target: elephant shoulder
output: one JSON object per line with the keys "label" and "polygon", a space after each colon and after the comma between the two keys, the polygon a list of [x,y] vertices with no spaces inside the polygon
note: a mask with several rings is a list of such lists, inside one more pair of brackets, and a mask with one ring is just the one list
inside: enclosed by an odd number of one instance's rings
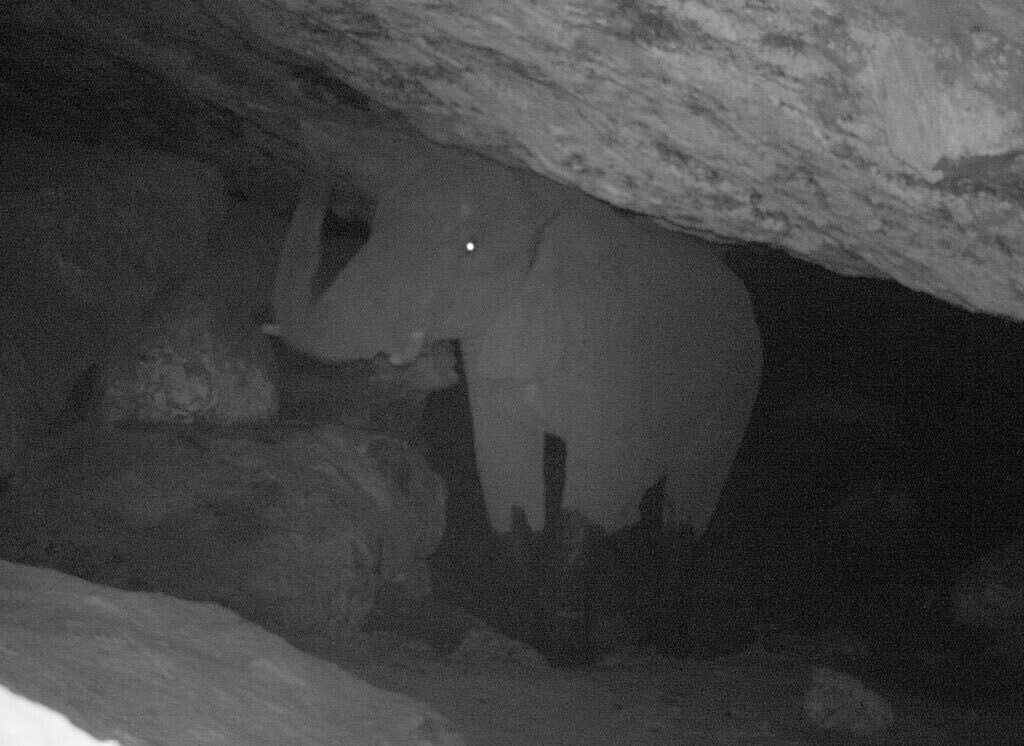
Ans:
{"label": "elephant shoulder", "polygon": [[551,304],[543,286],[528,281],[502,310],[482,334],[470,341],[463,341],[464,351],[478,373],[495,379],[508,378],[525,381],[539,379],[560,366],[566,343],[565,320],[556,307]]}

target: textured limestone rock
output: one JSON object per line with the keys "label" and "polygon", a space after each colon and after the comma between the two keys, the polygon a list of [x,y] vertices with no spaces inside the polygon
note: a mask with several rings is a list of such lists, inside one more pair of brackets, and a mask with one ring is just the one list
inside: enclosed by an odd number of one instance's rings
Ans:
{"label": "textured limestone rock", "polygon": [[[108,743],[192,746],[200,742],[276,746],[287,743],[455,746],[464,742],[440,716],[407,697],[382,691],[329,663],[307,656],[276,637],[214,605],[191,603],[161,595],[116,591],[48,570],[0,562],[0,693],[7,690],[47,708],[46,721],[32,720],[18,746],[67,746],[90,743],[92,739],[70,740],[67,729],[59,732],[63,740],[45,740],[41,728],[63,714],[76,728]],[[8,719],[7,698],[0,695],[0,736],[18,724]]]}
{"label": "textured limestone rock", "polygon": [[[307,169],[311,141],[317,167],[366,168],[386,182],[387,164],[415,152],[396,133],[418,131],[438,141],[474,149],[574,185],[618,205],[654,215],[698,233],[775,244],[841,272],[885,276],[965,306],[1024,319],[1022,169],[1024,93],[1024,8],[1015,0],[906,0],[859,4],[812,0],[743,4],[728,0],[538,3],[516,0],[311,3],[294,0],[208,0],[172,7],[157,3],[51,2],[19,4],[5,13],[0,47],[6,80],[0,94],[13,126],[63,137],[119,137],[204,152],[238,173],[269,162],[284,163],[294,174]],[[382,137],[374,131],[383,121],[404,123]]]}
{"label": "textured limestone rock", "polygon": [[268,420],[277,414],[278,392],[274,380],[275,362],[268,344],[254,324],[232,323],[231,318],[217,312],[217,305],[212,298],[186,293],[159,310],[155,317],[136,328],[114,348],[101,365],[94,414],[103,422],[200,423],[222,425]]}

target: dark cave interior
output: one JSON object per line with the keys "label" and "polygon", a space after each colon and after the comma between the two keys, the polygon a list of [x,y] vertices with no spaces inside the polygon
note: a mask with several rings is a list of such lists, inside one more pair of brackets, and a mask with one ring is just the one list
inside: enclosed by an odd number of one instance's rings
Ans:
{"label": "dark cave interior", "polygon": [[[1024,331],[1018,323],[970,313],[886,281],[840,277],[766,247],[733,246],[728,259],[753,296],[767,358],[754,417],[712,527],[700,547],[693,582],[694,620],[683,652],[709,655],[734,650],[775,629],[814,633],[833,628],[888,639],[889,650],[909,650],[925,644],[972,655],[984,642],[950,624],[946,596],[958,577],[983,555],[1019,537],[1024,529],[1024,466],[1020,458],[1024,441],[1019,373],[1024,365]],[[508,606],[509,588],[487,574],[486,529],[472,466],[472,450],[465,388],[461,385],[429,395],[420,441],[450,489],[446,536],[432,563],[435,590],[448,604],[460,605],[513,632],[518,628],[494,609]],[[992,670],[964,664],[962,687],[1000,697],[1018,686],[1000,670],[988,684],[979,684]],[[53,433],[86,415],[93,383],[84,375],[51,425]],[[350,250],[365,238],[365,223],[340,217],[329,227]],[[581,662],[573,651],[561,656],[549,648],[548,656],[567,664]],[[329,276],[345,258],[334,256],[324,273]],[[3,556],[18,560],[17,553],[6,547]]]}
{"label": "dark cave interior", "polygon": [[[543,742],[471,738],[473,716],[497,734],[509,709],[555,735],[571,707],[588,719],[601,707],[638,726],[600,734],[610,743],[876,743],[884,740],[788,728],[812,668],[854,676],[891,703],[897,714],[892,743],[1018,743],[1024,660],[1024,324],[964,310],[891,281],[840,276],[769,245],[719,246],[750,293],[764,345],[764,368],[753,416],[710,528],[696,546],[685,544],[686,572],[667,582],[652,509],[659,485],[644,495],[642,523],[597,543],[584,576],[559,578],[572,527],[556,510],[565,443],[545,439],[549,532],[531,538],[528,573],[510,565],[488,524],[475,467],[468,393],[457,344],[416,374],[391,371],[383,356],[338,370],[265,336],[273,272],[307,157],[297,125],[381,114],[383,105],[349,86],[327,38],[285,46],[246,27],[242,10],[225,22],[207,5],[116,4],[71,12],[87,20],[63,25],[61,6],[16,2],[0,26],[0,224],[0,513],[0,559],[52,568],[151,601],[162,594],[229,610],[309,654],[380,687],[435,707],[474,743]],[[143,731],[150,714],[177,737],[216,707],[196,696],[211,671],[220,697],[219,660],[205,653],[179,677],[185,698],[166,697],[151,661],[190,661],[182,640],[157,637],[149,651],[131,645],[141,603],[118,621],[96,615],[74,632],[82,596],[72,594],[52,625],[32,583],[24,610],[12,605],[0,626],[0,683],[66,714],[104,712],[106,700],[131,700],[116,676],[75,647],[87,635],[101,639],[99,658],[148,679],[135,695],[145,716],[111,710],[110,722]],[[154,331],[153,377],[126,393],[207,402],[194,384],[225,365],[273,373],[243,393],[281,406],[254,427],[104,419],[102,393],[140,335]],[[374,517],[349,534],[346,521],[366,506],[332,512],[307,498],[303,469],[337,476],[315,486],[329,501],[358,503],[338,484],[357,480],[343,468],[360,448],[385,481],[416,482],[426,496],[398,504],[408,515],[388,556]],[[315,286],[322,291],[369,237],[374,201],[357,186],[339,184],[321,236],[325,251]],[[168,154],[120,169],[72,172],[59,157],[35,171],[25,137],[54,147]],[[208,301],[233,319],[222,348],[201,333],[180,366],[161,309],[192,310],[201,330]],[[397,592],[384,580],[384,563],[420,541],[437,547]],[[257,689],[254,706],[231,700],[212,717],[259,724],[279,711],[273,695]],[[959,259],[984,265],[987,255],[947,246],[917,258],[926,285]],[[878,260],[845,246],[824,259],[846,267],[879,266]],[[461,643],[482,627],[496,632],[465,668]],[[532,147],[495,129],[492,147],[517,160]],[[683,736],[658,738],[657,726],[676,717],[696,725]],[[930,707],[946,710],[948,740],[930,738]],[[147,23],[150,13],[184,18],[185,34]],[[648,701],[629,696],[634,668],[647,672]],[[195,241],[205,207],[229,216]],[[734,673],[748,688],[719,687],[718,673],[738,659]],[[608,675],[615,696],[603,701],[585,679]],[[561,700],[548,684],[562,674],[580,676]],[[601,180],[601,153],[572,156]],[[69,669],[48,649],[54,638],[72,649]],[[349,551],[368,535],[379,541],[366,560]],[[327,29],[316,9],[281,11]],[[313,702],[312,678],[283,684]],[[936,9],[961,42],[961,15]],[[459,101],[430,98],[445,116],[457,117]],[[480,661],[484,674],[461,688],[455,680]],[[187,374],[162,391],[159,377],[177,366]],[[983,184],[927,184],[936,191],[986,189]],[[289,484],[260,479],[283,461]],[[814,83],[854,92],[852,80],[825,78]],[[169,163],[170,177],[131,181]],[[425,83],[405,77],[403,97]],[[1011,182],[992,194],[1020,198]],[[196,613],[197,640],[211,616]],[[156,235],[171,223],[182,235]]]}

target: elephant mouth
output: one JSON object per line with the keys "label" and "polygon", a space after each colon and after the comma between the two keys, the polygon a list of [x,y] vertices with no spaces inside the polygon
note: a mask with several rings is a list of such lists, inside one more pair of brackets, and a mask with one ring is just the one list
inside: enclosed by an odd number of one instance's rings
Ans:
{"label": "elephant mouth", "polygon": [[425,332],[421,330],[417,330],[409,335],[404,346],[400,350],[389,352],[388,357],[389,363],[394,366],[406,366],[416,359],[420,354],[424,348],[426,337]]}

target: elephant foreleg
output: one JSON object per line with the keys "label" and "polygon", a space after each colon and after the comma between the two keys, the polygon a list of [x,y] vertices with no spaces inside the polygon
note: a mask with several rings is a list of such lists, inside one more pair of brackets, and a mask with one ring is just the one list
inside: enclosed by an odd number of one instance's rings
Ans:
{"label": "elephant foreleg", "polygon": [[531,530],[540,530],[544,524],[545,499],[543,469],[544,432],[524,393],[523,385],[472,377],[471,370],[468,379],[473,425],[476,460],[488,516],[492,527],[500,534],[508,534],[513,528],[513,508],[520,508]]}

